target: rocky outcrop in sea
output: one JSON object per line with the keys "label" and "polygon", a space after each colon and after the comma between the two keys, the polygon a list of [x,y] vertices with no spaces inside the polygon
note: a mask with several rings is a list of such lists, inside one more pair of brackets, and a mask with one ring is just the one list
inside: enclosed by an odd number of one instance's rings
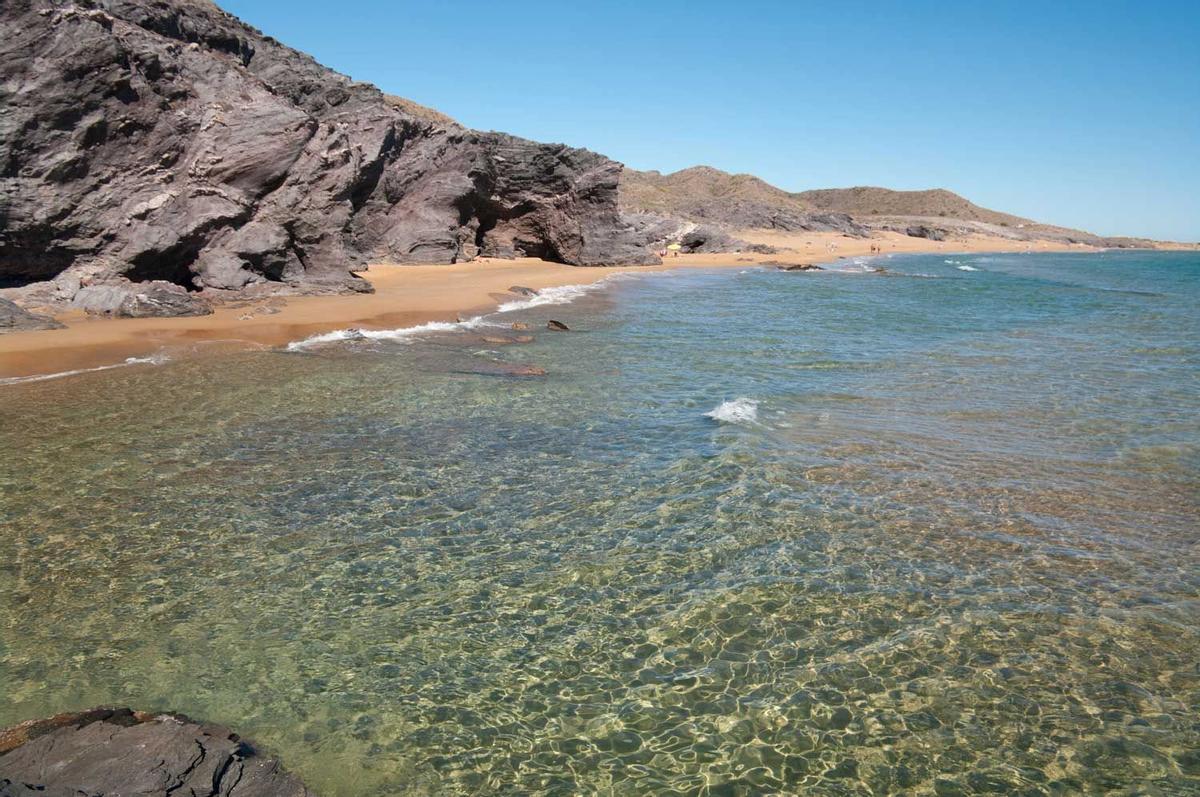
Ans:
{"label": "rocky outcrop in sea", "polygon": [[[162,282],[194,290],[236,291],[266,283],[303,291],[370,290],[354,273],[370,261],[409,263],[455,262],[481,255],[493,257],[535,256],[582,266],[656,262],[617,211],[617,187],[622,165],[590,151],[465,129],[451,120],[336,73],[245,24],[205,0],[11,0],[0,9],[0,288],[53,280],[38,299],[67,303],[88,286]],[[179,312],[185,303],[167,301],[167,312]]]}

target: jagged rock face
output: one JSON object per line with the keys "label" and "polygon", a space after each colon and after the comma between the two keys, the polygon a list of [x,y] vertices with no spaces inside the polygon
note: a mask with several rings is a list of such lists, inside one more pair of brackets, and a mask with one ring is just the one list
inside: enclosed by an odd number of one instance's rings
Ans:
{"label": "jagged rock face", "polygon": [[277,761],[261,756],[252,746],[224,727],[198,724],[180,715],[157,715],[120,708],[101,708],[28,722],[0,732],[0,797],[74,797],[84,795],[214,794],[243,794],[264,797],[313,797],[299,781],[282,771]]}
{"label": "jagged rock face", "polygon": [[592,152],[469,130],[415,115],[370,85],[352,82],[238,21],[205,0],[7,0],[0,9],[0,287],[53,278],[69,269],[88,279],[166,280],[190,288],[234,289],[265,281],[332,287],[356,280],[349,272],[367,261],[450,262],[474,256],[536,255],[579,265],[651,263],[655,259],[635,242],[617,211],[618,164]]}

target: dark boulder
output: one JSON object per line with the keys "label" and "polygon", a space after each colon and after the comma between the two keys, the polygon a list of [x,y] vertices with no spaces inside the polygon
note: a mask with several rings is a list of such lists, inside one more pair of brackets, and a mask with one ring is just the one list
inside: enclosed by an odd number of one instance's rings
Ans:
{"label": "dark boulder", "polygon": [[14,303],[6,299],[0,298],[0,334],[7,332],[53,329],[63,328],[64,325],[49,317],[28,312]]}
{"label": "dark boulder", "polygon": [[708,225],[700,225],[680,237],[679,242],[684,252],[691,253],[719,253],[741,251],[748,245],[719,228]]}
{"label": "dark boulder", "polygon": [[193,316],[212,314],[213,310],[207,302],[180,286],[164,281],[139,283],[115,280],[81,287],[73,298],[72,305],[93,315],[111,315],[131,318]]}
{"label": "dark boulder", "polygon": [[547,325],[547,329],[553,331],[569,331],[569,327],[562,322],[555,320],[548,320]]}
{"label": "dark boulder", "polygon": [[905,234],[911,237],[921,238],[936,241],[944,241],[947,236],[947,231],[943,229],[921,224],[923,225],[910,225],[905,230]]}
{"label": "dark boulder", "polygon": [[103,708],[31,721],[0,732],[0,797],[75,797],[82,795],[144,795],[158,794],[255,795],[259,797],[313,797],[297,779],[283,772],[277,761],[260,754],[253,746],[225,727],[196,723],[182,715],[152,714],[121,708]]}
{"label": "dark boulder", "polygon": [[818,265],[810,263],[783,263],[771,261],[769,262],[764,262],[763,265],[771,265],[776,266],[778,270],[792,272],[815,271],[824,270]]}

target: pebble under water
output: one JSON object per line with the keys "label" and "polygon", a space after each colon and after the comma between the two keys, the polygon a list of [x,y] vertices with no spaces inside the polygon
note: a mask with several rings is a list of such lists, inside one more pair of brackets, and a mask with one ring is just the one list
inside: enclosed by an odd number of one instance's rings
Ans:
{"label": "pebble under water", "polygon": [[[320,795],[565,795],[1200,794],[1200,259],[1192,252],[891,257],[886,275],[846,261],[842,273],[699,272],[621,279],[576,301],[502,315],[532,325],[535,343],[497,347],[470,331],[396,340],[344,340],[299,351],[257,351],[126,367],[0,389],[0,725],[104,703],[173,711],[228,725],[264,746]],[[510,364],[543,367],[546,376],[505,377]],[[550,317],[567,322],[572,333],[541,331]]]}

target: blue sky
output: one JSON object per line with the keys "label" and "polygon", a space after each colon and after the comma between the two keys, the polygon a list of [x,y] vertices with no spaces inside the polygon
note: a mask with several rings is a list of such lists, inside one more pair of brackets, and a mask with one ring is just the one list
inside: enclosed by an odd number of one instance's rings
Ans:
{"label": "blue sky", "polygon": [[829,3],[684,0],[570,1],[424,0],[218,0],[230,12],[341,72],[448,113],[469,126],[588,147],[640,169],[671,171],[700,163],[757,175],[787,190],[872,184],[902,189],[946,187],[991,208],[1103,233],[1200,240],[1200,2],[855,2]]}

